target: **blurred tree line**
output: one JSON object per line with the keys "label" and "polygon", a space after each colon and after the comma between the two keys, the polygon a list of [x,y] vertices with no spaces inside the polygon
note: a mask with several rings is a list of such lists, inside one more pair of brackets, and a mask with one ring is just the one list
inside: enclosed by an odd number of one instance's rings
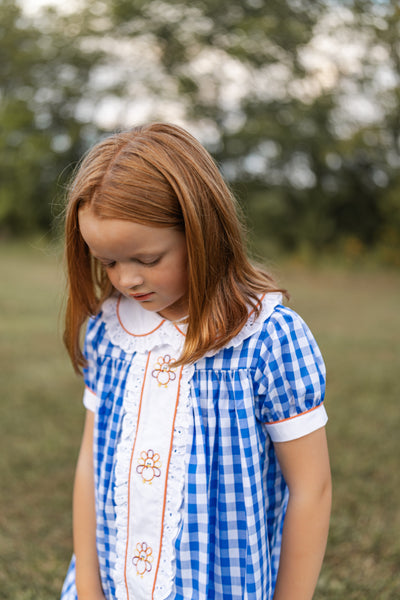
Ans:
{"label": "blurred tree line", "polygon": [[208,147],[240,199],[255,238],[269,241],[271,247],[292,251],[307,248],[312,251],[337,250],[356,255],[372,248],[386,261],[400,263],[400,117],[399,106],[400,46],[400,6],[396,0],[190,0],[83,0],[70,12],[62,5],[27,14],[16,0],[0,0],[0,235],[18,235],[49,228],[62,209],[63,191],[81,154],[103,134],[145,121],[160,119],[182,123]]}

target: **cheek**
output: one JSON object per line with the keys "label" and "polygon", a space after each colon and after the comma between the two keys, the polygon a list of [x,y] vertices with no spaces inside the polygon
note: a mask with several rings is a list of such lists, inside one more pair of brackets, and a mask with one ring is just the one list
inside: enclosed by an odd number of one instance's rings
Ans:
{"label": "cheek", "polygon": [[117,280],[115,273],[110,269],[105,269],[105,272],[109,280],[113,286],[117,289],[118,289]]}
{"label": "cheek", "polygon": [[184,259],[180,259],[182,260],[176,262],[174,268],[171,272],[171,276],[169,279],[169,283],[174,290],[177,294],[181,295],[187,292],[188,286],[187,261]]}
{"label": "cheek", "polygon": [[168,271],[164,271],[156,281],[158,287],[166,294],[171,297],[180,296],[184,295],[187,291],[188,286],[187,283],[187,277],[186,270],[179,265],[175,265],[175,267]]}

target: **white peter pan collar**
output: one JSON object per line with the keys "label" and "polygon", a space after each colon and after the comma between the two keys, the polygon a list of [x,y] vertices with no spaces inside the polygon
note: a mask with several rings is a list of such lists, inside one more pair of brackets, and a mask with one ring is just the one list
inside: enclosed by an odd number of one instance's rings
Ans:
{"label": "white peter pan collar", "polygon": [[[158,313],[146,310],[134,299],[120,295],[114,295],[105,301],[103,305],[103,318],[111,341],[126,352],[148,352],[166,344],[173,347],[179,353],[183,347],[187,326],[184,321],[174,322],[161,317]],[[271,315],[275,307],[282,302],[282,295],[276,292],[266,294],[260,299],[262,306],[259,316],[255,318],[254,311],[249,311],[249,319],[239,333],[227,343],[226,348],[239,346],[243,341],[261,329],[265,320]],[[211,351],[205,356],[212,356],[219,351]]]}
{"label": "white peter pan collar", "polygon": [[183,346],[187,326],[183,323],[175,323],[162,317],[158,313],[146,310],[134,299],[120,295],[114,295],[105,301],[103,305],[103,318],[111,341],[126,352],[147,352],[166,344],[173,347],[179,353]]}

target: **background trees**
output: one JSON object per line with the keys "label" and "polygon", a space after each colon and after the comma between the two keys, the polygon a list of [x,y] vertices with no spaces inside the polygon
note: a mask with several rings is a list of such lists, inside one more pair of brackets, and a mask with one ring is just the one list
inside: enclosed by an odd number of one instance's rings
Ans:
{"label": "background trees", "polygon": [[101,52],[81,49],[72,20],[63,18],[53,11],[44,12],[40,19],[27,18],[14,0],[3,0],[0,28],[0,231],[19,234],[38,229],[45,230],[51,226],[58,182],[62,173],[86,147],[94,129],[80,118],[79,107],[82,100],[91,94],[90,71],[99,59]]}
{"label": "background trees", "polygon": [[194,0],[189,3],[179,0],[85,0],[77,13],[61,14],[53,10],[31,18],[24,17],[13,0],[5,0],[0,48],[5,59],[1,61],[0,133],[1,161],[0,230],[18,232],[34,227],[48,228],[51,221],[51,205],[71,166],[87,146],[103,132],[151,119],[165,119],[184,124],[210,149],[241,200],[256,238],[292,252],[305,246],[315,251],[337,248],[356,254],[367,248],[379,248],[385,259],[396,260],[400,248],[399,109],[400,45],[398,41],[400,10],[397,2],[278,0]]}

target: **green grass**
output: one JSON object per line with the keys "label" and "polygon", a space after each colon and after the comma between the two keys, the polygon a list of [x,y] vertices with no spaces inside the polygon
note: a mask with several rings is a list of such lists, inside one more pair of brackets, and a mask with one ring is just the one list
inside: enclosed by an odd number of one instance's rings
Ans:
{"label": "green grass", "polygon": [[400,471],[399,467],[400,447],[400,414],[398,398],[398,376],[400,368],[400,274],[392,271],[383,272],[376,268],[355,270],[331,267],[314,269],[288,265],[283,269],[284,281],[292,293],[292,304],[311,326],[317,338],[326,361],[328,374],[326,404],[329,415],[328,431],[334,486],[334,497],[329,544],[316,598],[326,600],[377,600],[392,600],[400,597],[399,567],[400,563]]}
{"label": "green grass", "polygon": [[[328,388],[326,404],[330,418],[328,429],[334,484],[334,501],[328,549],[315,600],[390,600],[400,597],[400,474],[400,416],[397,381],[400,368],[399,338],[400,334],[400,274],[393,271],[380,271],[377,267],[347,268],[330,265],[311,267],[285,261],[278,270],[281,282],[291,291],[291,306],[303,316],[315,333],[326,360],[328,371]],[[82,428],[81,383],[73,373],[61,342],[61,311],[63,284],[61,259],[59,251],[39,244],[1,244],[0,249],[0,371],[2,398],[0,405],[1,452],[0,457],[1,498],[0,525],[0,598],[12,600],[53,600],[58,597],[71,552],[71,497],[73,473]]]}
{"label": "green grass", "polygon": [[71,548],[71,494],[74,463],[80,438],[82,410],[80,405],[81,385],[71,370],[61,343],[60,309],[63,287],[59,253],[53,250],[42,250],[35,245],[24,246],[0,245],[0,352],[2,400],[0,404],[1,451],[0,458],[1,495],[0,530],[0,597],[15,600],[44,600],[57,598]]}

